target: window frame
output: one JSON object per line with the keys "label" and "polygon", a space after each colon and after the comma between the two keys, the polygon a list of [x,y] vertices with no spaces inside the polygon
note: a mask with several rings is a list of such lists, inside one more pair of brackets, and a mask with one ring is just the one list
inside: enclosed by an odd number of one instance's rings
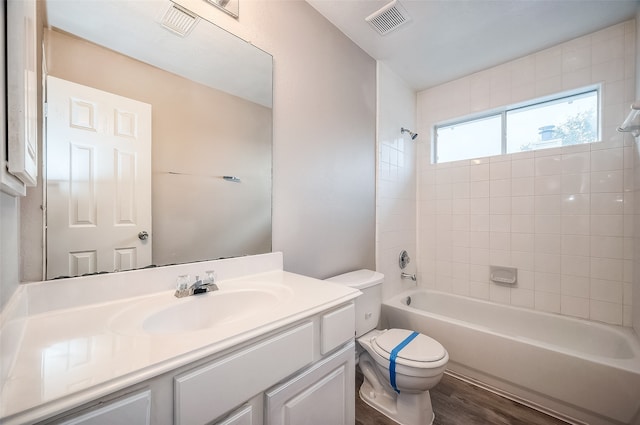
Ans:
{"label": "window frame", "polygon": [[473,121],[485,119],[499,116],[501,121],[501,126],[500,155],[509,155],[519,153],[517,152],[507,153],[507,113],[521,109],[530,108],[552,102],[561,102],[565,99],[594,92],[596,93],[596,127],[596,140],[590,143],[599,143],[602,139],[601,131],[602,127],[602,112],[601,108],[602,98],[602,84],[596,84],[572,90],[565,91],[542,97],[482,112],[475,114],[444,121],[434,125],[432,129],[433,133],[432,141],[432,163],[437,164],[475,159],[477,157],[467,158],[463,158],[451,161],[437,162],[438,146],[438,129],[448,127],[469,123]]}

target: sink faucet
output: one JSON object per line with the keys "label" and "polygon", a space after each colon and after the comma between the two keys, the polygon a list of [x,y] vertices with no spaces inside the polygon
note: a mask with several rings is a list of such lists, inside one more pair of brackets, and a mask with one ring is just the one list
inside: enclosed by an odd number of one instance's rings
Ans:
{"label": "sink faucet", "polygon": [[174,295],[178,298],[220,290],[215,282],[216,277],[214,271],[206,271],[206,279],[200,279],[197,274],[195,280],[189,287],[188,284],[188,277],[184,276],[179,277],[178,286]]}

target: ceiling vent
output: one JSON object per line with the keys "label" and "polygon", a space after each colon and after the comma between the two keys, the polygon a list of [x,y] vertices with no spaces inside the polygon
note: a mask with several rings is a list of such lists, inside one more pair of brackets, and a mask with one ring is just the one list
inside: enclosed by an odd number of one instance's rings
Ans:
{"label": "ceiling vent", "polygon": [[187,36],[192,31],[199,19],[199,17],[193,13],[170,1],[168,6],[165,10],[160,20],[161,25],[172,32],[182,37]]}
{"label": "ceiling vent", "polygon": [[400,3],[398,0],[394,0],[369,16],[365,19],[376,31],[382,35],[386,35],[396,29],[410,21],[411,19],[404,7]]}

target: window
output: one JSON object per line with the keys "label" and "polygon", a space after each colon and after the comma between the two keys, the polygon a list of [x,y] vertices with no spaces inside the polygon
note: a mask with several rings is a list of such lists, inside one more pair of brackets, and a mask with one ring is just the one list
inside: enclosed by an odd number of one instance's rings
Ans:
{"label": "window", "polygon": [[[453,125],[441,127],[437,129],[437,162],[446,162],[470,158],[496,155],[501,154],[501,144],[500,142],[502,130],[501,115],[495,115],[487,117],[463,122]],[[498,143],[487,143],[479,142],[479,140],[491,140],[498,141]]]}
{"label": "window", "polygon": [[599,89],[596,88],[568,95],[562,94],[551,99],[508,108],[482,117],[463,120],[450,124],[435,126],[434,157],[437,163],[556,147],[596,142],[599,138]]}

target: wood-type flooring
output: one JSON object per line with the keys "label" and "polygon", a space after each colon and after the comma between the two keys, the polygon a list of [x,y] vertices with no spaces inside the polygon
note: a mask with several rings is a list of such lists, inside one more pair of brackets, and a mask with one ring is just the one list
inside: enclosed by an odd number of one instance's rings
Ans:
{"label": "wood-type flooring", "polygon": [[[568,425],[565,422],[493,393],[466,382],[445,374],[440,383],[430,391],[433,408],[436,416],[433,425]],[[359,398],[358,391],[363,379],[360,371],[356,368],[356,425],[397,425],[397,423],[378,412]]]}

